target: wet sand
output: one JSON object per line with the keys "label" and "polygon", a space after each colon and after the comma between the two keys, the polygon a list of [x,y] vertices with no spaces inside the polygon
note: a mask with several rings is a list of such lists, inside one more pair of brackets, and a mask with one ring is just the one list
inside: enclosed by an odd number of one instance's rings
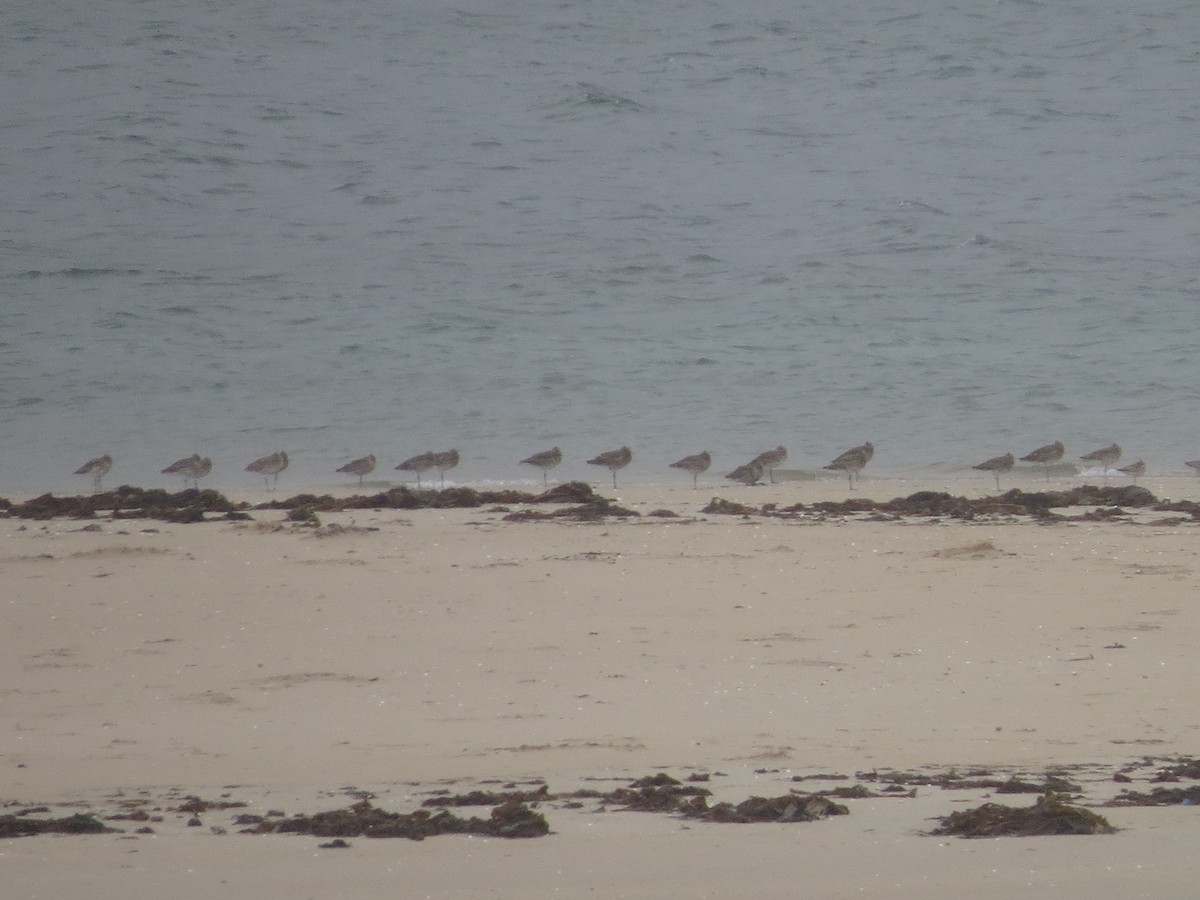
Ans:
{"label": "wet sand", "polygon": [[[1099,809],[1121,832],[1111,836],[971,840],[925,836],[941,816],[988,801],[1029,806],[1036,797],[921,785],[913,795],[842,800],[850,814],[809,823],[722,825],[577,801],[541,803],[552,834],[527,841],[448,835],[422,841],[350,839],[350,849],[319,849],[315,836],[238,834],[237,815],[318,813],[369,797],[377,807],[409,813],[436,792],[547,784],[553,793],[619,786],[646,775],[706,776],[712,802],[864,784],[878,794],[880,773],[989,773],[998,778],[1065,773],[1088,809],[1130,788],[1147,791],[1164,760],[1196,753],[1194,636],[1200,624],[1197,526],[1132,512],[1121,520],[1044,525],[1022,516],[973,521],[836,517],[821,522],[699,513],[714,495],[755,506],[863,497],[881,499],[929,489],[984,496],[994,484],[984,476],[952,483],[865,479],[852,495],[835,479],[760,486],[670,484],[597,489],[642,516],[587,523],[505,521],[501,508],[322,513],[322,531],[284,521],[283,512],[253,512],[253,522],[112,521],[0,520],[0,569],[5,587],[0,678],[6,725],[0,743],[4,814],[44,804],[53,816],[139,809],[162,821],[108,821],[122,833],[0,840],[0,868],[10,897],[248,896],[405,896],[844,897],[1010,896],[1031,892],[1060,897],[1190,897],[1199,814],[1192,807]],[[1200,500],[1200,479],[1142,479],[1159,498]],[[247,805],[179,813],[189,795]]]}

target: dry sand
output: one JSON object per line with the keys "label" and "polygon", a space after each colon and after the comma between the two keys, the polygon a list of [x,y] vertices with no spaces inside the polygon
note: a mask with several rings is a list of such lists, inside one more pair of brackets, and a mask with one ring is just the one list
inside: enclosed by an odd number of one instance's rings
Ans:
{"label": "dry sand", "polygon": [[[124,821],[118,834],[0,840],[0,892],[5,898],[480,897],[768,898],[821,897],[1194,897],[1200,810],[1190,807],[1100,809],[1121,832],[1112,836],[971,840],[926,836],[938,817],[991,800],[1029,806],[1035,797],[921,786],[914,796],[846,800],[850,814],[807,824],[722,825],[560,802],[542,804],[553,834],[528,841],[446,835],[423,841],[352,839],[350,849],[321,849],[313,836],[237,834],[237,813],[310,813],[347,806],[368,792],[376,806],[409,813],[433,792],[548,783],[552,792],[621,786],[640,776],[708,774],[714,802],[865,783],[871,772],[982,771],[1040,779],[1057,770],[1080,786],[1079,803],[1092,807],[1128,787],[1143,790],[1164,759],[1198,754],[1193,638],[1200,632],[1200,535],[1195,524],[1106,523],[794,521],[697,513],[713,496],[778,505],[848,497],[844,481],[797,482],[751,487],[679,484],[600,490],[643,514],[662,507],[680,514],[583,524],[504,522],[498,510],[365,511],[321,517],[347,528],[323,538],[267,512],[244,524],[105,521],[89,532],[78,521],[0,521],[0,703],[0,814],[44,804],[57,816],[85,810],[108,816],[133,799],[163,818],[145,835]],[[865,480],[856,495],[883,499],[946,483]],[[1200,500],[1200,478],[1142,482],[1159,497]],[[244,802],[248,807],[191,815],[170,811],[187,795]],[[991,486],[986,477],[948,487],[978,497]],[[1112,782],[1114,771],[1133,763],[1131,786]],[[841,781],[794,781],[814,774],[843,774]]]}

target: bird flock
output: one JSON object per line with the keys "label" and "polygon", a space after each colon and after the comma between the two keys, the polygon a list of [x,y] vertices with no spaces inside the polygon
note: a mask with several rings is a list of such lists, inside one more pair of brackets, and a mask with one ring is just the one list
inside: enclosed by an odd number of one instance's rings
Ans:
{"label": "bird flock", "polygon": [[[1060,440],[1040,447],[1021,457],[1020,461],[1044,465],[1046,470],[1046,480],[1049,481],[1051,465],[1062,459],[1065,453],[1065,446]],[[1102,465],[1105,479],[1109,470],[1118,462],[1122,455],[1122,448],[1115,442],[1110,445],[1081,456],[1079,460]],[[1010,452],[1000,456],[990,458],[972,468],[992,472],[996,478],[997,491],[1000,487],[1000,476],[1014,469],[1015,462],[1014,455]],[[1140,460],[1116,470],[1135,479],[1146,472],[1145,461]],[[1192,460],[1185,463],[1200,474],[1200,460]]]}
{"label": "bird flock", "polygon": [[[746,485],[755,484],[766,478],[775,483],[774,471],[788,459],[787,447],[780,445],[759,454],[726,474],[724,478]],[[446,451],[420,453],[401,462],[394,470],[415,473],[418,488],[422,487],[421,475],[436,470],[443,487],[445,473],[459,465],[460,455],[456,448]],[[827,470],[847,473],[851,491],[861,472],[873,457],[875,448],[870,441],[842,452],[823,468]],[[163,474],[181,475],[186,489],[189,481],[198,489],[200,480],[212,471],[212,459],[195,454],[178,460],[161,470]],[[287,451],[277,451],[254,460],[243,469],[263,476],[266,490],[275,490],[280,474],[289,467]],[[587,464],[610,469],[613,487],[617,488],[617,472],[630,464],[634,455],[627,445],[586,460]],[[1020,461],[1044,466],[1048,482],[1051,466],[1065,456],[1065,446],[1060,440],[1040,447],[1021,457]],[[713,456],[708,450],[682,458],[668,465],[692,475],[694,488],[698,488],[698,478],[710,468]],[[520,460],[520,464],[542,469],[544,485],[548,483],[548,473],[560,465],[563,459],[562,449],[557,446]],[[113,467],[113,456],[107,454],[88,460],[74,474],[92,477],[95,492],[101,491],[102,479]],[[1104,478],[1121,458],[1122,449],[1117,442],[1081,456],[1079,460],[1103,466]],[[1014,468],[1018,458],[1009,452],[974,465],[974,469],[993,473],[999,491],[1000,477]],[[377,460],[373,453],[340,465],[335,472],[357,476],[359,485],[376,468]],[[1146,472],[1146,464],[1140,460],[1115,470],[1136,479]],[[1200,475],[1200,458],[1184,463]]]}

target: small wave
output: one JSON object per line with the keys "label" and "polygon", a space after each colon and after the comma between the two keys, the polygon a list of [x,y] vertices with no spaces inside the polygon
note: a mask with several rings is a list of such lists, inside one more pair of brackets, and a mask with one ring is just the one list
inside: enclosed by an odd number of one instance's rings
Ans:
{"label": "small wave", "polygon": [[207,188],[202,191],[203,194],[211,196],[223,196],[255,193],[247,182],[235,182],[211,188]]}
{"label": "small wave", "polygon": [[936,79],[943,79],[963,77],[974,75],[977,71],[975,67],[964,64],[944,66],[937,69],[932,73],[932,77]]}
{"label": "small wave", "polygon": [[608,107],[623,111],[645,111],[646,107],[631,98],[591,83],[579,83],[577,86],[579,93],[575,100],[578,105]]}
{"label": "small wave", "polygon": [[94,63],[65,67],[58,70],[61,73],[70,73],[91,72],[103,70],[113,67],[111,63],[104,62],[102,63]]}
{"label": "small wave", "polygon": [[134,269],[99,268],[79,267],[71,267],[66,269],[50,271],[32,270],[16,273],[14,277],[25,278],[57,277],[76,278],[109,277],[114,276],[130,276],[142,274],[142,270]]}

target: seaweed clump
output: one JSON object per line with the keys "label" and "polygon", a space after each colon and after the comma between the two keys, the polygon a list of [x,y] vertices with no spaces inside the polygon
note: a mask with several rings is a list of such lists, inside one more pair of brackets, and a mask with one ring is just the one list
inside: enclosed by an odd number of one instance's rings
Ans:
{"label": "seaweed clump", "polygon": [[206,514],[224,513],[226,518],[237,518],[236,510],[244,509],[246,504],[235,504],[218,491],[190,489],[174,492],[157,489],[145,489],[124,485],[114,490],[87,496],[57,497],[49,493],[11,506],[11,516],[42,521],[57,518],[92,519],[100,512],[107,512],[115,519],[144,518],[179,524],[189,524],[206,520]]}
{"label": "seaweed clump", "polygon": [[717,497],[714,497],[700,512],[707,514],[738,515],[753,515],[760,512],[759,508]]}
{"label": "seaweed clump", "polygon": [[627,810],[675,813],[690,813],[707,809],[706,797],[712,793],[706,788],[684,785],[664,772],[633,781],[628,788],[617,788],[601,797],[606,802]]}
{"label": "seaweed clump", "polygon": [[600,796],[603,801],[625,810],[675,814],[687,818],[716,823],[743,824],[766,822],[788,823],[813,821],[835,815],[846,815],[850,811],[843,805],[835,803],[822,794],[808,794],[794,793],[772,798],[753,796],[736,804],[724,802],[709,806],[708,798],[712,793],[705,788],[686,785],[664,773],[635,780],[628,788],[619,788]]}
{"label": "seaweed clump", "polygon": [[336,512],[361,509],[392,509],[403,510],[465,508],[475,508],[486,505],[583,503],[610,502],[596,494],[590,485],[582,482],[566,482],[538,494],[515,490],[481,491],[467,487],[454,487],[437,490],[415,490],[404,484],[380,493],[339,498],[329,495],[300,494],[287,498],[270,500],[257,505],[255,509],[286,510],[306,508],[314,512]]}
{"label": "seaweed clump", "polygon": [[987,803],[973,809],[953,813],[941,820],[941,824],[931,835],[955,835],[968,838],[993,837],[1023,837],[1034,836],[1112,834],[1117,830],[1102,816],[1069,804],[1067,795],[1050,792],[1038,798],[1034,806],[1017,808],[993,803]]}
{"label": "seaweed clump", "polygon": [[578,506],[568,507],[548,513],[535,510],[526,510],[510,513],[504,517],[504,521],[515,522],[540,521],[563,521],[588,522],[600,521],[608,517],[628,518],[641,516],[638,512],[618,505],[609,499],[597,496],[593,499]]}
{"label": "seaweed clump", "polygon": [[406,814],[387,812],[371,805],[369,801],[363,800],[345,809],[296,816],[273,823],[265,822],[249,830],[255,833],[293,833],[327,837],[405,838],[417,841],[443,834],[474,834],[506,838],[527,838],[544,836],[549,833],[549,826],[544,816],[520,802],[509,802],[493,808],[488,819],[459,817],[445,810],[435,813],[422,809]]}
{"label": "seaweed clump", "polygon": [[1192,786],[1185,788],[1155,788],[1148,794],[1136,791],[1124,791],[1116,797],[1106,802],[1106,807],[1200,805],[1200,786]]}
{"label": "seaweed clump", "polygon": [[44,819],[21,815],[0,815],[0,838],[5,839],[49,833],[70,834],[97,834],[113,832],[93,815],[77,813],[70,816],[60,818]]}
{"label": "seaweed clump", "polygon": [[846,806],[832,801],[822,794],[789,794],[774,798],[752,797],[738,804],[720,803],[694,817],[708,821],[739,824],[762,822],[810,822],[836,815],[846,815],[850,812]]}
{"label": "seaweed clump", "polygon": [[543,783],[534,791],[525,791],[497,792],[476,790],[463,794],[442,794],[422,801],[422,807],[496,806],[514,803],[534,803],[550,799],[548,784]]}

